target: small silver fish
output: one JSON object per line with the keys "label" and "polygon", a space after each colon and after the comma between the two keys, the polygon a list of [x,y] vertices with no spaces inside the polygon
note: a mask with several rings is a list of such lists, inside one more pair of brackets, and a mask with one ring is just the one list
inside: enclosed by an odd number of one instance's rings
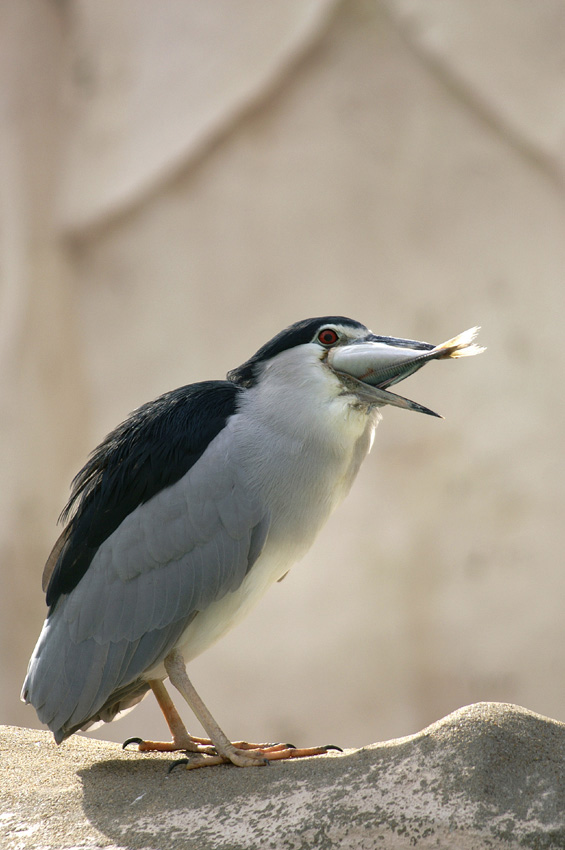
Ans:
{"label": "small silver fish", "polygon": [[341,375],[353,376],[352,380],[367,385],[367,392],[359,395],[365,400],[376,405],[390,404],[394,406],[415,410],[434,416],[439,415],[417,403],[386,391],[387,388],[401,381],[418,370],[430,360],[435,360],[473,356],[486,350],[474,342],[480,328],[474,327],[436,346],[424,342],[373,335],[343,348],[337,347],[329,353],[329,362],[332,368]]}

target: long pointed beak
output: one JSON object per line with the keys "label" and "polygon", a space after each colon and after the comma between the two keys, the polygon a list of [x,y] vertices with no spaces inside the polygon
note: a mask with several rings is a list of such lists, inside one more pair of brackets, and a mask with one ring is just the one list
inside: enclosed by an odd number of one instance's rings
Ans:
{"label": "long pointed beak", "polygon": [[328,355],[328,363],[349,390],[355,393],[361,401],[378,406],[389,405],[412,410],[439,417],[440,415],[417,403],[388,391],[387,388],[404,379],[430,361],[476,355],[485,349],[473,343],[480,328],[474,327],[437,346],[425,342],[378,336],[372,334],[346,345],[331,349]]}

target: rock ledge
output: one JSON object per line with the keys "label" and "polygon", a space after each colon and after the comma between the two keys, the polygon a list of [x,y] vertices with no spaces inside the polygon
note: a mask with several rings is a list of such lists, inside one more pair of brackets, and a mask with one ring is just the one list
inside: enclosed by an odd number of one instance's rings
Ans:
{"label": "rock ledge", "polygon": [[458,710],[415,735],[323,757],[271,765],[266,769],[242,770],[228,766],[193,772],[178,769],[169,776],[166,770],[171,757],[123,752],[118,745],[74,736],[58,749],[47,732],[0,726],[0,846],[9,850],[162,848],[306,850],[312,848],[444,848],[450,850],[514,849],[565,850],[565,725],[516,706],[483,702]]}

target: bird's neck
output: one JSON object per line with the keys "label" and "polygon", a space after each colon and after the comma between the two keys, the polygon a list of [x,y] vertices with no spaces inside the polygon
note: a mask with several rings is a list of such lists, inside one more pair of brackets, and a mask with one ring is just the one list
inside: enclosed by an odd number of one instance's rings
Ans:
{"label": "bird's neck", "polygon": [[293,540],[299,556],[309,547],[323,524],[349,491],[363,460],[370,450],[379,414],[374,410],[361,409],[349,404],[345,396],[337,395],[331,399],[311,385],[294,386],[287,394],[284,384],[278,387],[270,381],[267,386],[259,386],[248,391],[232,424],[241,464],[245,468],[247,477],[258,490],[276,519],[269,535]]}

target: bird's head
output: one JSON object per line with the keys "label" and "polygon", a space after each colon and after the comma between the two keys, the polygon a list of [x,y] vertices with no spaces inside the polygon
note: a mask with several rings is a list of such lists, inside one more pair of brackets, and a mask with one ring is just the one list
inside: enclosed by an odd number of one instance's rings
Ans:
{"label": "bird's head", "polygon": [[228,373],[229,380],[243,387],[251,387],[268,379],[269,374],[282,372],[289,381],[299,383],[308,375],[315,374],[328,382],[328,387],[342,395],[350,396],[354,404],[376,407],[391,405],[432,415],[439,416],[424,406],[388,391],[388,387],[406,378],[430,360],[462,357],[479,353],[484,350],[473,342],[479,329],[473,328],[437,346],[429,343],[395,337],[375,335],[362,324],[346,317],[327,316],[303,320],[288,327],[264,345],[245,363]]}

